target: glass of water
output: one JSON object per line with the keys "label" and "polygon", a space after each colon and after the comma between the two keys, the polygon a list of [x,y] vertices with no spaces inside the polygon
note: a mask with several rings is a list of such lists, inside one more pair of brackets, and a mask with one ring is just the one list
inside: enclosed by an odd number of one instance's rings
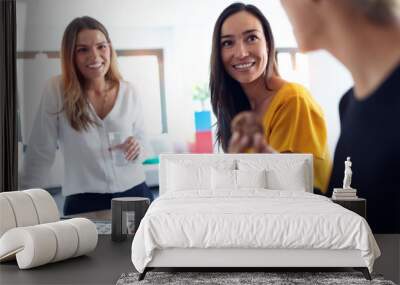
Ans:
{"label": "glass of water", "polygon": [[110,146],[111,148],[111,152],[113,163],[117,166],[124,166],[128,164],[128,160],[126,160],[124,150],[122,146],[125,141],[127,140],[130,135],[130,134],[122,132],[109,132],[108,134]]}

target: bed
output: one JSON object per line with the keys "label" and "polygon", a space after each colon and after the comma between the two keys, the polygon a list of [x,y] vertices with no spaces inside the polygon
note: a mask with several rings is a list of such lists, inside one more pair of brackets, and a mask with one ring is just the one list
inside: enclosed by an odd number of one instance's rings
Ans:
{"label": "bed", "polygon": [[361,270],[366,278],[370,280],[374,261],[381,254],[366,220],[360,216],[334,203],[330,199],[313,193],[313,156],[305,154],[165,154],[160,156],[160,197],[153,202],[142,220],[132,243],[132,261],[136,269],[141,273],[138,279],[143,279],[147,271],[160,267],[234,267],[238,268],[271,267],[350,267]]}

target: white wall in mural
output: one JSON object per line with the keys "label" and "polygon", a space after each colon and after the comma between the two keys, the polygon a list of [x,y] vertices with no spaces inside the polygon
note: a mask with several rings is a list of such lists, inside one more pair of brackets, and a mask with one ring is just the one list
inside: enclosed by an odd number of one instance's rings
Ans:
{"label": "white wall in mural", "polygon": [[[174,141],[185,142],[194,141],[194,124],[193,113],[198,106],[192,100],[193,86],[209,82],[209,60],[211,49],[211,37],[214,24],[220,12],[233,1],[227,0],[95,0],[17,0],[17,51],[55,51],[59,49],[63,31],[68,23],[77,16],[89,15],[101,21],[108,28],[115,49],[140,49],[147,48],[164,49],[166,113],[169,137]],[[327,120],[329,145],[332,153],[339,135],[338,102],[343,92],[351,86],[351,78],[343,66],[326,53],[318,52],[307,55],[301,59],[302,65],[295,75],[290,68],[283,68],[282,74],[305,83],[324,110]],[[297,47],[293,36],[289,22],[278,0],[245,1],[258,6],[270,21],[278,47]],[[39,70],[26,64],[19,80],[36,83],[35,89],[20,87],[20,96],[32,98],[28,111],[26,106],[21,106],[25,136],[30,122],[28,117],[38,103],[33,101],[41,92],[41,85],[54,70],[43,70],[34,74],[28,70]],[[157,83],[151,84],[156,75],[154,74],[144,79],[144,74],[128,71],[129,75],[139,89],[153,91],[158,88]],[[154,115],[148,121],[148,128],[153,131],[158,130],[159,115],[156,111],[158,104],[157,100],[152,104],[148,104],[148,113]],[[142,91],[144,98],[150,102],[153,97],[146,95],[147,91]],[[121,62],[121,68],[125,69],[125,64]]]}

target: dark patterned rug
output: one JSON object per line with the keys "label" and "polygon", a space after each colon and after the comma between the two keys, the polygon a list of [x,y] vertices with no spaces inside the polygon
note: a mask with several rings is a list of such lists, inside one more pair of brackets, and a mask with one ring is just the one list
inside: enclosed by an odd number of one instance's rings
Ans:
{"label": "dark patterned rug", "polygon": [[111,222],[107,221],[101,221],[93,220],[94,224],[95,223],[98,234],[103,235],[110,235],[111,233]]}
{"label": "dark patterned rug", "polygon": [[138,281],[139,273],[134,273],[122,274],[116,285],[136,285],[155,284],[160,285],[167,284],[176,285],[197,284],[230,285],[235,284],[239,285],[254,284],[281,285],[314,284],[340,285],[353,284],[357,285],[359,284],[396,285],[392,281],[384,280],[382,276],[378,275],[372,275],[373,281],[366,280],[361,272],[148,272],[144,280]]}

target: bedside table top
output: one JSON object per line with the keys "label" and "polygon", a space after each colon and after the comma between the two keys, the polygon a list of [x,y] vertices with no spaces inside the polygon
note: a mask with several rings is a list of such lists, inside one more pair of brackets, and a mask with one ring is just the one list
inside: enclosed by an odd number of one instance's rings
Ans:
{"label": "bedside table top", "polygon": [[341,198],[337,199],[338,198],[333,199],[332,197],[329,198],[333,201],[347,201],[345,202],[349,201],[347,202],[356,201],[366,201],[366,199],[364,198],[360,198],[344,199],[339,199]]}

